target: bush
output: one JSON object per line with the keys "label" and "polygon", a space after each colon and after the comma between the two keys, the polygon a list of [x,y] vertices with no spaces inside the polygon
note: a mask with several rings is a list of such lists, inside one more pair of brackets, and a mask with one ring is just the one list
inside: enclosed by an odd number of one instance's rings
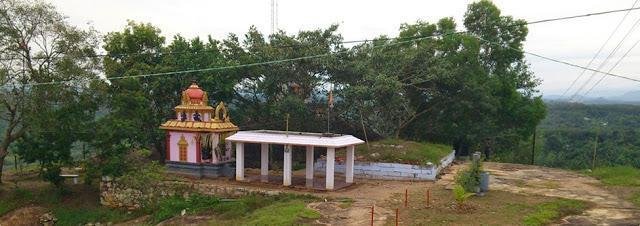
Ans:
{"label": "bush", "polygon": [[482,167],[480,162],[473,161],[470,166],[466,169],[460,171],[456,177],[456,184],[460,185],[467,192],[471,192],[475,193],[480,184],[480,179],[481,179],[480,175],[482,171]]}
{"label": "bush", "polygon": [[456,202],[459,206],[465,203],[468,199],[469,198],[474,195],[474,193],[470,193],[466,191],[465,190],[461,185],[455,185],[453,191],[454,197],[456,201]]}

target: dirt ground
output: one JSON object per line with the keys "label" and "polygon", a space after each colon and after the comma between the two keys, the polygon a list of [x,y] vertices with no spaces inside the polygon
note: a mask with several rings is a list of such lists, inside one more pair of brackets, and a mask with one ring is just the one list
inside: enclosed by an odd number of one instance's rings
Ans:
{"label": "dirt ground", "polygon": [[[534,194],[552,197],[559,197],[563,198],[587,201],[593,203],[594,207],[588,210],[583,215],[571,216],[565,217],[559,225],[640,225],[640,209],[636,208],[633,204],[625,200],[618,194],[614,191],[605,189],[601,182],[594,178],[570,171],[545,167],[526,165],[487,162],[483,164],[485,170],[491,174],[490,179],[490,190],[499,190],[527,194]],[[448,186],[452,184],[455,173],[452,173],[444,176],[438,183]],[[451,171],[456,172],[467,165],[462,164],[452,166]]]}
{"label": "dirt ground", "polygon": [[29,206],[27,207],[19,208],[1,217],[0,218],[0,226],[24,226],[39,225],[40,223],[38,217],[48,212],[46,208],[35,206]]}
{"label": "dirt ground", "polygon": [[[484,169],[490,172],[490,190],[496,190],[521,194],[537,195],[582,200],[594,203],[594,207],[580,215],[566,217],[558,224],[563,225],[639,225],[640,219],[640,210],[611,190],[606,190],[598,180],[575,172],[535,166],[489,162],[484,164]],[[394,209],[388,203],[401,203],[406,188],[410,194],[422,194],[427,188],[440,189],[452,186],[453,179],[457,171],[466,166],[464,163],[451,166],[438,182],[385,181],[356,179],[356,184],[348,188],[332,192],[311,192],[307,190],[284,188],[280,186],[269,186],[225,180],[205,180],[209,183],[219,183],[231,186],[259,186],[265,190],[282,191],[305,194],[312,194],[324,198],[323,201],[308,204],[309,208],[316,210],[323,216],[313,224],[322,225],[369,225],[371,218],[371,207],[374,206],[374,225],[388,225],[395,215]],[[47,210],[36,207],[25,207],[14,211],[0,218],[1,225],[14,225],[12,219],[24,218],[25,214],[32,216],[40,215]],[[191,224],[198,225],[210,218],[190,218],[179,217],[165,222],[166,225],[181,224]],[[135,224],[139,223],[145,219],[141,218],[126,222]],[[304,170],[294,172],[294,176],[304,176]],[[255,173],[250,170],[246,173]]]}

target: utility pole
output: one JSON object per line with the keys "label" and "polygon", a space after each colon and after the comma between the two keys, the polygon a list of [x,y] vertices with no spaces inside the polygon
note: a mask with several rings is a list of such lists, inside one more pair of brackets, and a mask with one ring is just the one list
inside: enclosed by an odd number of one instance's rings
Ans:
{"label": "utility pole", "polygon": [[[599,135],[601,127],[601,126],[604,127],[609,123],[597,120],[594,119],[593,123],[594,123],[596,131],[595,137],[594,140],[594,146],[592,160],[592,165],[591,169],[594,170],[596,165],[597,148],[599,140]],[[586,121],[590,121],[591,119],[592,118],[584,117],[585,122]]]}
{"label": "utility pole", "polygon": [[531,159],[531,165],[534,165],[535,163],[535,154],[536,138],[536,134],[537,128],[534,128],[533,136],[532,140],[532,144]]}
{"label": "utility pole", "polygon": [[596,169],[595,168],[596,155],[597,151],[598,141],[599,131],[599,127],[597,127],[596,130],[595,141],[593,153],[592,164],[592,170]]}

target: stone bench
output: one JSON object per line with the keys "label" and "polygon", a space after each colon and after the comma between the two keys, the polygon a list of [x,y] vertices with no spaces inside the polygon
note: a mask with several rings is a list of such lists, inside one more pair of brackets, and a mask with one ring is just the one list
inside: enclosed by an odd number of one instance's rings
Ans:
{"label": "stone bench", "polygon": [[75,184],[79,183],[78,182],[79,175],[75,174],[61,174],[60,176],[66,179],[67,178],[71,178],[73,179],[73,183]]}

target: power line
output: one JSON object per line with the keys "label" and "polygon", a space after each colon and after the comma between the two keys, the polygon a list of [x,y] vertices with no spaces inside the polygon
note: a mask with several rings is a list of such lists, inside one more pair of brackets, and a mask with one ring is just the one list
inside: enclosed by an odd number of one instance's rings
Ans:
{"label": "power line", "polygon": [[[592,13],[581,14],[572,16],[560,17],[526,22],[525,25],[537,24],[542,23],[581,18],[602,15],[614,13],[634,11],[640,9],[640,7],[634,7],[630,8],[620,9],[614,10],[604,11]],[[169,52],[147,53],[132,53],[110,54],[97,54],[89,55],[68,57],[75,58],[91,58],[108,57],[106,56],[115,57],[119,57],[133,55],[175,55],[191,53],[198,53],[191,51],[178,51],[174,52]],[[374,41],[378,40],[382,41],[391,40],[399,40],[417,38],[426,37],[428,36],[412,36],[414,37],[398,38],[387,38],[367,39],[344,41],[338,42],[335,44],[344,44],[361,43]],[[297,43],[299,44],[279,45],[273,45],[270,47],[277,48],[290,48],[294,47],[317,46],[317,44],[311,44]],[[10,57],[8,58],[0,58],[0,60],[13,60],[18,59],[14,57]],[[47,59],[50,57],[34,57],[31,59]],[[205,50],[199,52],[214,52],[218,50]],[[514,24],[513,26],[520,26],[520,24]],[[458,33],[465,33],[463,32],[455,32]],[[62,58],[63,56],[57,57]]]}
{"label": "power line", "polygon": [[[614,48],[598,67],[597,70],[599,70],[603,69],[606,64],[608,63],[609,59],[616,54],[629,35],[635,30],[640,23],[640,19],[639,17],[636,21]],[[596,72],[593,72],[590,76],[571,97],[570,99],[573,100],[584,90],[597,74]]]}
{"label": "power line", "polygon": [[[220,70],[235,69],[249,67],[266,65],[282,63],[302,60],[319,58],[346,53],[350,51],[349,49],[340,51],[308,56],[293,58],[278,60],[245,64],[226,66],[209,68],[188,70],[168,72],[156,73],[123,76],[113,77],[102,79],[103,78],[87,79],[83,81],[110,80],[115,80],[129,78],[151,77],[169,75],[174,75],[191,73],[198,72],[216,71]],[[424,37],[417,38],[409,40],[390,43],[388,43],[381,45],[375,45],[371,46],[371,49],[381,48],[398,45],[430,38],[446,36],[452,34],[448,34],[444,35],[435,35]],[[66,81],[57,81],[34,83],[24,84],[27,85],[34,86],[45,85],[60,84],[75,81],[73,80]]]}
{"label": "power line", "polygon": [[573,67],[579,68],[590,71],[598,73],[601,73],[605,75],[616,77],[632,81],[639,82],[640,82],[640,79],[637,79],[627,76],[620,75],[608,72],[601,71],[583,66],[582,66],[568,62],[548,57],[538,54],[522,50],[506,45],[502,45],[502,44],[490,41],[474,35],[474,37],[478,38],[478,39],[489,43],[495,45],[508,48],[527,54],[538,57],[539,58],[558,63],[566,65]]}
{"label": "power line", "polygon": [[[209,68],[188,70],[156,73],[133,75],[104,78],[88,79],[83,81],[110,80],[115,80],[128,78],[151,77],[169,75],[187,74],[188,73],[213,71],[233,69],[274,64],[289,62],[308,59],[313,59],[350,52],[350,48],[345,50],[322,54],[286,59],[261,62],[237,65],[226,66]],[[586,67],[558,60],[522,50],[517,49],[509,46],[506,47],[544,59],[594,72],[635,81],[640,81],[631,77],[623,76]],[[576,16],[564,17],[534,21],[526,24],[532,24],[584,17],[603,14],[640,9],[640,7],[632,8],[594,13],[580,15]],[[467,32],[461,31],[446,34],[444,35],[433,35],[418,37],[407,40],[388,43],[381,45],[373,45],[371,49],[403,44],[428,38],[441,37],[456,34],[469,33]],[[56,81],[35,83],[23,84],[26,85],[36,86],[43,85],[60,84],[68,82],[73,82],[73,80],[68,80],[66,81]],[[367,39],[365,40],[348,41],[351,42],[362,42],[378,40],[385,40],[383,39]],[[483,39],[472,34],[476,38],[492,43],[492,42]],[[7,86],[9,84],[5,84],[3,87]]]}
{"label": "power line", "polygon": [[[586,67],[590,67],[591,65],[594,61],[599,55],[607,44],[618,30],[625,20],[631,11],[627,11],[615,28],[608,37],[598,50],[596,54],[593,56],[589,62]],[[568,91],[571,90],[578,80],[580,80],[586,71],[587,70],[582,70],[578,77],[576,77],[569,86],[562,94],[560,98],[561,99],[565,96]],[[631,8],[635,7],[635,6],[639,0],[635,0]]]}
{"label": "power line", "polygon": [[[610,72],[615,69],[622,60],[633,50],[638,43],[640,43],[640,39],[634,43],[623,56],[619,59],[618,60],[607,72]],[[603,75],[594,85],[583,94],[581,99],[585,97],[599,84],[607,77]]]}
{"label": "power line", "polygon": [[[106,78],[108,80],[113,80],[129,78],[150,77],[169,75],[174,75],[198,72],[215,71],[222,70],[243,68],[247,67],[258,66],[282,63],[308,59],[322,58],[323,57],[339,54],[346,53],[351,50],[344,50],[342,51],[334,52],[316,55],[293,58],[255,63],[237,65],[199,69],[168,72],[122,76]],[[611,73],[598,70],[563,61],[518,49],[507,45],[508,46],[486,40],[476,35],[471,36],[491,44],[508,48],[541,58],[547,60],[586,70],[611,76],[626,79],[631,81],[640,82],[640,80],[630,77]],[[397,42],[371,46],[371,49],[382,48],[390,46],[394,46],[402,44],[430,38],[447,36],[452,34],[440,35],[434,35],[427,37],[415,38],[415,39]],[[26,85],[36,86],[43,85],[60,84],[72,81],[51,81],[53,82],[32,83]],[[90,79],[87,81],[103,80],[101,77],[96,79]]]}

